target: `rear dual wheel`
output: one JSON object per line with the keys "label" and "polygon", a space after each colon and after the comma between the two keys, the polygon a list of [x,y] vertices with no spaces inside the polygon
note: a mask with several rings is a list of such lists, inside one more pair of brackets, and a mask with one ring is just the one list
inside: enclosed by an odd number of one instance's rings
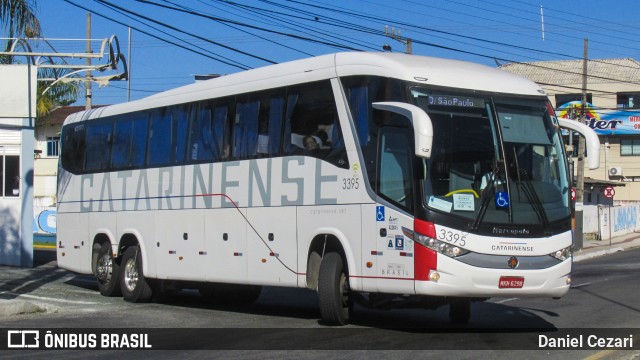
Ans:
{"label": "rear dual wheel", "polygon": [[120,296],[121,292],[119,278],[119,266],[113,257],[110,243],[105,241],[101,246],[98,252],[98,255],[95,262],[93,271],[97,281],[99,290],[102,295],[111,297],[114,296]]}
{"label": "rear dual wheel", "polygon": [[135,246],[131,246],[124,252],[121,263],[120,280],[121,290],[124,300],[131,302],[148,302],[152,296],[152,289],[148,281],[145,279],[142,268],[142,256],[138,245]]}

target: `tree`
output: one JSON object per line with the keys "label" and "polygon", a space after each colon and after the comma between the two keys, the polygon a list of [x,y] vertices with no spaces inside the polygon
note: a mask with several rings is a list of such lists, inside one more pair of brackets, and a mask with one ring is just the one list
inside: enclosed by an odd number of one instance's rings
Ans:
{"label": "tree", "polygon": [[[40,23],[36,16],[36,7],[35,0],[0,0],[0,20],[2,27],[6,32],[8,40],[5,47],[5,51],[9,51],[14,43],[13,39],[22,37],[27,38],[35,38],[41,36],[41,30]],[[11,63],[11,57],[4,56],[1,63]]]}
{"label": "tree", "polygon": [[[31,39],[41,37],[41,31],[40,23],[36,16],[36,0],[0,0],[0,18],[1,26],[9,39],[6,44],[5,48],[5,52],[9,51],[15,42],[14,38],[26,38]],[[49,84],[38,82],[37,99],[37,116],[40,124],[46,122],[48,114],[56,108],[60,106],[65,106],[75,102],[79,93],[79,85],[75,83],[61,82],[53,85],[45,94],[44,91]],[[63,76],[69,72],[69,70],[61,69],[39,68],[38,73],[38,78],[58,78]],[[0,56],[0,64],[9,64],[14,63],[14,56]]]}

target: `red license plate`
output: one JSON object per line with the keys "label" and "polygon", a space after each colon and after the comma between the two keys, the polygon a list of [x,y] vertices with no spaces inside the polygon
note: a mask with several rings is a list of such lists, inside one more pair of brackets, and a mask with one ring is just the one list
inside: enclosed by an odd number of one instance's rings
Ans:
{"label": "red license plate", "polygon": [[510,288],[522,288],[524,284],[524,277],[520,277],[502,276],[499,280],[499,288],[503,289]]}

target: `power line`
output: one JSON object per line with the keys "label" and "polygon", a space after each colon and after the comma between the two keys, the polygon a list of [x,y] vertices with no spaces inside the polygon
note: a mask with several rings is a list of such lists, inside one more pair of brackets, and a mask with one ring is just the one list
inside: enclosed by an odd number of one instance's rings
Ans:
{"label": "power line", "polygon": [[235,62],[240,65],[247,69],[252,68],[247,65],[237,62],[227,57],[217,54],[216,54],[209,50],[199,46],[191,42],[186,41],[158,28],[151,25],[145,23],[127,14],[126,12],[119,9],[118,8],[105,3],[98,0],[93,0],[101,5],[106,7],[113,11],[118,13],[130,19],[166,35],[167,35],[177,40],[183,41],[192,46],[201,50],[212,54],[220,57],[230,62]]}
{"label": "power line", "polygon": [[187,47],[181,44],[176,43],[170,40],[164,39],[158,36],[137,28],[113,19],[98,12],[77,4],[70,0],[62,0],[72,5],[82,9],[103,18],[123,26],[128,27],[148,36],[162,41],[178,47],[193,53],[204,56],[208,58],[243,70],[247,70],[247,68],[236,63],[235,64],[218,58],[195,50]]}
{"label": "power line", "polygon": [[[555,71],[582,76],[582,73],[574,72],[568,70],[554,69],[541,65],[529,63],[525,63],[508,59],[491,56],[471,51],[464,50],[438,44],[417,39],[412,39],[412,42],[441,49],[454,51],[471,55],[492,59],[531,66]],[[534,51],[546,53],[551,53],[545,51],[522,47],[515,45],[498,43],[498,42],[481,39],[442,31],[428,28],[418,25],[401,22],[395,22],[398,24],[406,26],[413,26],[431,31],[442,33],[447,33],[453,35],[485,42],[496,43],[515,48],[522,48],[530,51]],[[313,4],[308,4],[295,0],[289,0],[289,2],[326,10],[355,16],[363,18],[387,21],[393,21],[391,20],[382,18],[343,10],[337,10],[322,6]],[[595,75],[588,75],[588,77],[596,79],[607,80],[622,83],[627,83],[636,85],[640,85],[640,82],[627,81],[618,79]],[[259,0],[266,3],[272,3],[268,0]],[[368,30],[369,33],[375,33],[375,30]],[[570,57],[572,57],[567,55],[561,54],[559,55]]]}
{"label": "power line", "polygon": [[[313,54],[308,53],[299,49],[289,46],[283,44],[260,35],[252,33],[239,27],[229,24],[219,22],[220,24],[231,28],[241,32],[249,35],[277,45],[309,56],[313,56]],[[179,6],[183,8],[188,9],[188,8],[170,2],[166,0],[163,1],[170,3],[176,6]],[[202,0],[197,0],[204,5],[214,6],[210,4],[205,4]],[[195,11],[194,9],[190,9],[188,10]]]}
{"label": "power line", "polygon": [[[264,17],[278,21],[287,25],[295,26],[295,28],[287,27],[308,35],[310,35],[309,31],[318,33],[324,35],[318,38],[326,39],[326,37],[332,37],[346,42],[364,47],[373,50],[380,51],[379,47],[368,42],[362,41],[358,42],[354,41],[332,32],[321,31],[316,28],[303,26],[301,23],[293,21],[287,21],[278,16],[272,14],[275,14],[290,17],[297,19],[307,20],[309,19],[289,14],[287,14],[275,11],[237,3],[225,0],[212,0],[231,6],[241,8],[258,16]],[[324,23],[319,19],[314,19],[315,22]],[[308,30],[307,32],[298,30],[301,28]],[[271,15],[259,14],[256,12],[264,13],[268,13]],[[370,44],[368,45],[362,45],[364,44]]]}
{"label": "power line", "polygon": [[211,20],[218,21],[226,22],[244,27],[246,27],[270,33],[282,35],[293,38],[330,46],[337,47],[348,50],[357,51],[361,51],[355,48],[334,43],[331,43],[314,39],[292,34],[285,33],[278,31],[255,26],[249,24],[243,23],[228,19],[213,16],[199,13],[161,4],[156,3],[152,1],[144,0],[135,0],[138,2],[144,3],[160,7],[185,13],[200,17],[206,18]]}
{"label": "power line", "polygon": [[105,0],[94,0],[94,1],[105,4],[109,6],[113,7],[130,14],[152,22],[159,25],[163,26],[180,33],[194,37],[201,40],[224,48],[241,54],[273,64],[276,64],[277,62],[240,50],[235,48],[192,33],[187,32],[165,23],[140,14],[121,7],[113,4]]}

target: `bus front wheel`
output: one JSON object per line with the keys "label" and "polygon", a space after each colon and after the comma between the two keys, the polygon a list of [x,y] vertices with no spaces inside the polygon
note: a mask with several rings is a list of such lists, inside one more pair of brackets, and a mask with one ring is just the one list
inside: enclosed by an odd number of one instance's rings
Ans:
{"label": "bus front wheel", "polygon": [[99,290],[102,295],[110,297],[113,296],[120,296],[121,294],[119,278],[119,266],[112,255],[111,246],[109,242],[104,242],[100,248],[94,266],[94,274],[97,280]]}
{"label": "bus front wheel", "polygon": [[339,254],[331,252],[325,255],[320,265],[318,284],[319,303],[322,320],[328,325],[346,325],[349,321],[353,305],[350,296],[349,278],[344,266],[342,258]]}
{"label": "bus front wheel", "polygon": [[121,264],[121,270],[120,283],[123,296],[126,301],[133,302],[146,302],[150,300],[152,295],[152,290],[149,284],[145,278],[142,269],[142,257],[138,246],[130,246],[124,253]]}

